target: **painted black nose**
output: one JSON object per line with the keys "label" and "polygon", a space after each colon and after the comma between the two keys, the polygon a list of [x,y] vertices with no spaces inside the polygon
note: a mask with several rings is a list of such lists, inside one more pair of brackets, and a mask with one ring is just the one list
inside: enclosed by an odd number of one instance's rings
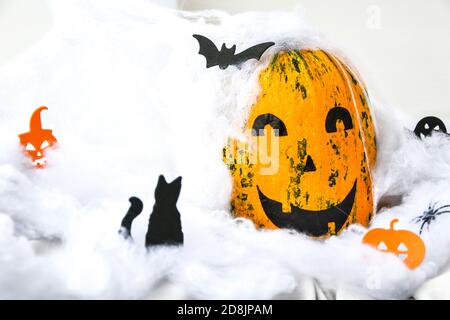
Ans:
{"label": "painted black nose", "polygon": [[307,172],[311,172],[316,171],[316,168],[314,163],[311,157],[308,154],[307,159],[304,171]]}

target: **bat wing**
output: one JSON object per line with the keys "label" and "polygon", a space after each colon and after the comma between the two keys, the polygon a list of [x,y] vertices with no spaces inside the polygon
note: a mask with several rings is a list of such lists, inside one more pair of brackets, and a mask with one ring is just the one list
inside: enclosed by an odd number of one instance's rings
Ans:
{"label": "bat wing", "polygon": [[218,61],[219,51],[213,42],[209,39],[201,35],[195,34],[194,33],[193,37],[196,38],[199,43],[199,54],[205,56],[207,64],[206,67],[208,68],[213,66],[218,65]]}
{"label": "bat wing", "polygon": [[251,47],[235,55],[234,62],[234,64],[237,64],[246,61],[246,60],[255,59],[259,60],[262,55],[267,49],[275,44],[274,42],[266,42]]}

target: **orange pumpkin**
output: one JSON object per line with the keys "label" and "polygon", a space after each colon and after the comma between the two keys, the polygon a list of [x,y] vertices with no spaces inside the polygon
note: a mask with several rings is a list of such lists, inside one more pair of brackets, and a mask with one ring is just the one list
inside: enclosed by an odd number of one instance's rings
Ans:
{"label": "orange pumpkin", "polygon": [[418,267],[424,259],[426,250],[425,245],[421,238],[413,232],[406,230],[394,230],[394,224],[398,222],[398,219],[393,219],[390,224],[390,229],[375,228],[366,233],[363,238],[362,242],[371,246],[380,251],[392,253],[401,258],[405,265],[411,269]]}
{"label": "orange pumpkin", "polygon": [[47,110],[48,108],[44,106],[41,106],[34,111],[30,119],[30,131],[19,135],[20,143],[25,149],[25,153],[33,160],[33,164],[37,167],[42,168],[46,163],[45,150],[51,147],[56,144],[57,140],[50,129],[43,129],[41,122],[41,110]]}
{"label": "orange pumpkin", "polygon": [[247,141],[231,140],[224,150],[224,160],[229,167],[233,181],[233,190],[231,198],[232,211],[237,216],[249,218],[259,227],[274,228],[290,228],[314,237],[324,237],[336,234],[352,223],[359,223],[367,227],[372,216],[373,207],[371,170],[375,164],[376,154],[376,139],[369,103],[364,86],[347,65],[335,56],[323,50],[297,50],[277,53],[269,65],[259,76],[261,90],[256,102],[251,108],[243,130],[249,132]]}

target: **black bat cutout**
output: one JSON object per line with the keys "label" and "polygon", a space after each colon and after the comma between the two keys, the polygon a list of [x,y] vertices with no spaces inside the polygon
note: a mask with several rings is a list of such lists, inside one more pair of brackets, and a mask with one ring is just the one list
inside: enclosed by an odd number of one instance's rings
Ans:
{"label": "black bat cutout", "polygon": [[420,138],[422,134],[425,138],[431,136],[433,132],[440,132],[446,134],[447,134],[447,130],[445,125],[442,120],[436,117],[432,116],[427,116],[429,117],[425,117],[418,122],[414,130],[415,135]]}
{"label": "black bat cutout", "polygon": [[205,56],[207,62],[206,67],[209,68],[218,65],[220,69],[225,69],[231,65],[237,65],[243,62],[251,59],[255,59],[259,60],[262,55],[267,49],[275,44],[274,42],[267,42],[256,45],[249,48],[235,55],[236,45],[234,45],[230,48],[226,47],[225,43],[223,43],[220,52],[212,41],[206,37],[198,34],[194,34],[193,37],[196,38],[199,43],[200,51],[199,49],[199,54]]}

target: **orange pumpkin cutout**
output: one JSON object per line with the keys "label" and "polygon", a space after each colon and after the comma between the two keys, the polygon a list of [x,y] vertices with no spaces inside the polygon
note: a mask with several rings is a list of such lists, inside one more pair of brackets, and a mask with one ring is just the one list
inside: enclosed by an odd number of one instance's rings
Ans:
{"label": "orange pumpkin cutout", "polygon": [[30,119],[30,131],[19,135],[20,143],[25,148],[25,152],[33,161],[33,163],[36,167],[41,168],[45,166],[46,163],[45,150],[56,144],[57,140],[52,134],[52,130],[48,129],[43,129],[41,122],[41,110],[48,110],[48,108],[44,106],[41,106],[34,111]]}
{"label": "orange pumpkin cutout", "polygon": [[390,224],[390,229],[375,228],[366,233],[362,241],[365,244],[367,244],[375,248],[380,251],[392,253],[398,256],[405,264],[408,268],[413,269],[419,266],[422,262],[425,256],[426,250],[425,245],[421,238],[416,234],[407,230],[394,230],[394,224],[398,222],[398,219],[393,219]]}
{"label": "orange pumpkin cutout", "polygon": [[373,211],[372,181],[370,173],[376,162],[376,145],[375,130],[370,111],[369,100],[364,86],[347,65],[335,56],[322,50],[294,50],[278,52],[269,65],[259,76],[260,93],[251,109],[243,130],[248,132],[248,140],[243,142],[230,140],[228,146],[224,148],[223,160],[229,167],[233,182],[233,189],[231,197],[231,209],[235,216],[250,218],[258,227],[292,229],[310,236],[322,238],[337,234],[351,223],[359,223],[368,227]]}

